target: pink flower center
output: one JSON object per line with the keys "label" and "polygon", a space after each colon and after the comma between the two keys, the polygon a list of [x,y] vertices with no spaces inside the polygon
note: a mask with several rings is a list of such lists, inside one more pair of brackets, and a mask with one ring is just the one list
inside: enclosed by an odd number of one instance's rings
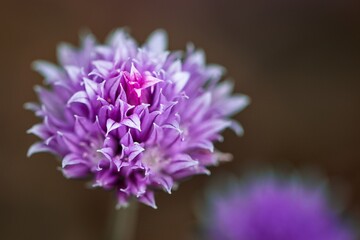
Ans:
{"label": "pink flower center", "polygon": [[142,74],[138,71],[134,65],[135,64],[132,64],[130,72],[124,71],[124,77],[129,87],[129,89],[130,93],[135,92],[138,99],[139,98],[140,98],[142,94],[142,90],[153,86],[159,82],[164,81],[162,80],[152,76],[150,72],[146,71]]}

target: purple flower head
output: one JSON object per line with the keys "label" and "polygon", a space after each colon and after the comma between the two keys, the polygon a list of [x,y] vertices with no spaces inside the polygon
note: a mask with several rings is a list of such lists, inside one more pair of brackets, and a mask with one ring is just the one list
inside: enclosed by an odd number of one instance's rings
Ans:
{"label": "purple flower head", "polygon": [[253,179],[240,186],[237,182],[233,182],[226,193],[212,192],[208,200],[208,205],[205,214],[201,216],[204,228],[205,239],[220,240],[304,240],[355,240],[354,236],[348,227],[342,223],[335,212],[330,206],[322,189],[318,188],[306,186],[300,182],[289,179],[285,182],[271,177],[264,177],[266,178]]}
{"label": "purple flower head", "polygon": [[25,106],[43,120],[28,131],[42,139],[30,148],[28,154],[45,151],[53,153],[61,158],[63,174],[68,178],[80,178],[91,177],[94,186],[116,191],[119,206],[126,206],[131,196],[155,208],[153,189],[161,188],[170,193],[174,184],[180,180],[193,175],[210,173],[207,168],[227,158],[214,149],[213,143],[221,139],[221,131],[229,127],[241,134],[242,128],[228,117],[243,109],[248,103],[248,98],[243,95],[231,95],[232,85],[228,82],[219,83],[224,72],[223,68],[217,65],[206,65],[204,53],[189,46],[186,53],[167,51],[167,34],[160,30],[154,32],[144,45],[140,46],[121,28],[110,35],[105,44],[98,44],[91,34],[82,37],[81,48],[78,49],[66,44],[61,45],[58,50],[59,66],[43,61],[35,62],[34,67],[45,79],[45,87],[35,87],[41,104],[29,103]]}

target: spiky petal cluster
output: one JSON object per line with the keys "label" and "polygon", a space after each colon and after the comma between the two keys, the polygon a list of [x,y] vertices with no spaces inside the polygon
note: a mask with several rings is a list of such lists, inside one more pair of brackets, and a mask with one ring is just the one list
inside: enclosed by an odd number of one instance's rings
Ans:
{"label": "spiky petal cluster", "polygon": [[354,240],[355,238],[350,229],[342,223],[336,213],[331,209],[323,191],[314,184],[311,188],[307,187],[300,182],[289,179],[287,183],[271,177],[257,179],[253,179],[249,182],[244,182],[241,186],[236,182],[231,182],[231,185],[226,193],[215,191],[208,199],[208,206],[202,217],[203,221],[205,239],[220,240],[224,239],[233,240],[243,239],[252,240],[302,240],[306,239],[327,240]]}
{"label": "spiky petal cluster", "polygon": [[58,52],[60,67],[43,61],[35,62],[34,67],[45,79],[45,88],[39,86],[35,88],[40,100],[40,104],[31,103],[26,106],[44,121],[28,130],[43,139],[29,148],[29,154],[48,150],[62,159],[62,171],[67,178],[93,177],[93,186],[116,190],[119,206],[126,205],[130,197],[135,197],[140,201],[155,208],[153,189],[161,188],[169,192],[177,181],[192,175],[208,173],[207,166],[216,164],[224,156],[214,150],[213,142],[221,139],[220,132],[229,126],[240,132],[241,128],[228,118],[246,106],[248,101],[247,97],[242,95],[231,96],[232,86],[228,82],[218,83],[222,76],[224,70],[218,65],[206,65],[203,52],[190,46],[185,54],[167,51],[167,36],[162,30],[155,31],[143,46],[139,46],[124,30],[120,29],[111,34],[105,44],[98,44],[92,35],[86,35],[82,40],[82,45],[80,49],[64,44],[59,47]]}

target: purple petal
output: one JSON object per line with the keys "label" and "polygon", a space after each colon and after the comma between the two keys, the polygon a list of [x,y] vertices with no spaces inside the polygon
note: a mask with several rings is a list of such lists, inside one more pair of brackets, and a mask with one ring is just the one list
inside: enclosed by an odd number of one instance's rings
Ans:
{"label": "purple petal", "polygon": [[47,128],[42,124],[37,124],[33,126],[28,130],[27,131],[28,134],[33,134],[41,138],[42,139],[46,139],[50,137],[50,134]]}
{"label": "purple petal", "polygon": [[42,142],[38,142],[34,144],[29,148],[29,149],[27,153],[27,157],[29,157],[36,153],[45,152],[53,152],[53,150],[43,143]]}
{"label": "purple petal", "polygon": [[55,82],[57,81],[61,81],[63,78],[63,72],[55,65],[46,61],[35,61],[32,66],[34,70],[40,73],[45,79],[46,83],[50,84]]}
{"label": "purple petal", "polygon": [[102,60],[97,60],[92,62],[95,68],[94,71],[92,71],[90,75],[95,75],[103,78],[107,78],[111,71],[113,67],[113,64],[111,62]]}
{"label": "purple petal", "polygon": [[155,201],[154,193],[152,192],[153,191],[147,190],[143,195],[138,198],[139,201],[155,209],[157,209],[157,207]]}
{"label": "purple petal", "polygon": [[107,129],[106,136],[112,131],[120,127],[121,125],[120,123],[116,122],[112,119],[107,119],[106,128]]}
{"label": "purple petal", "polygon": [[141,125],[140,120],[137,114],[134,114],[125,119],[121,121],[121,125],[122,124],[131,128],[138,129],[136,130],[141,131]]}
{"label": "purple petal", "polygon": [[145,45],[144,46],[149,52],[160,53],[166,50],[167,46],[167,35],[165,31],[160,29],[155,31],[149,36],[149,37]]}
{"label": "purple petal", "polygon": [[171,194],[171,190],[173,186],[174,183],[171,177],[163,175],[159,176],[155,176],[151,178],[152,181],[157,184],[161,186],[167,193]]}

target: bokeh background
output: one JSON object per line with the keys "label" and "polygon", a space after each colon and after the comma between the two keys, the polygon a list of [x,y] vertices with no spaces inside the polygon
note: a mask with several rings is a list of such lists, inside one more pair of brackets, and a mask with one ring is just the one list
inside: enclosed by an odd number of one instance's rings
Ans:
{"label": "bokeh background", "polygon": [[[23,110],[23,102],[36,100],[32,85],[41,84],[42,78],[30,69],[31,61],[38,59],[56,60],[55,46],[63,40],[77,45],[79,30],[90,29],[102,42],[108,32],[117,27],[128,26],[135,38],[142,42],[150,32],[159,27],[168,30],[171,49],[183,49],[189,40],[206,51],[208,62],[224,65],[227,69],[227,76],[235,80],[236,90],[251,96],[252,104],[236,117],[245,127],[245,136],[239,139],[231,132],[225,132],[225,142],[217,145],[220,150],[233,153],[234,161],[212,169],[215,176],[226,171],[240,176],[251,168],[266,166],[291,170],[302,169],[315,169],[325,175],[333,186],[341,185],[341,191],[334,190],[334,195],[346,195],[347,212],[355,215],[359,213],[360,198],[360,5],[358,1],[283,0],[265,1],[219,1],[209,0],[195,1],[187,0],[177,1],[63,0],[59,1],[41,0],[1,0],[0,17],[1,36],[0,43],[1,84],[0,93],[1,124],[0,151],[1,161],[0,190],[0,239],[49,239],[82,240],[103,239],[113,206],[113,195],[102,190],[88,190],[83,181],[68,181],[56,169],[59,163],[50,154],[38,154],[27,160],[26,150],[37,138],[25,134],[26,129],[38,121],[31,112]],[[198,199],[211,177],[197,176],[185,182],[171,195],[158,192],[157,197],[158,211],[140,205],[136,235],[136,239],[187,239],[196,224],[193,200]]]}

